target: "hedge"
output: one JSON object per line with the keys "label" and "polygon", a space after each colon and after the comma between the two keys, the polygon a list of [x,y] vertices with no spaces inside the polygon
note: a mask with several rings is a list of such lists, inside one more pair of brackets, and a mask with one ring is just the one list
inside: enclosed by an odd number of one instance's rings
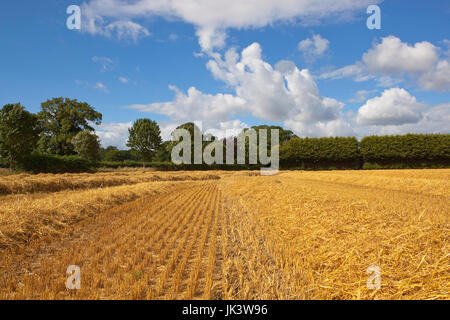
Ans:
{"label": "hedge", "polygon": [[69,173],[92,172],[92,168],[96,165],[89,161],[84,159],[77,156],[62,156],[41,154],[37,153],[33,153],[25,158],[19,165],[19,168],[26,171],[36,173]]}
{"label": "hedge", "polygon": [[[139,161],[126,160],[124,161],[101,161],[96,165],[99,167],[103,167],[112,168],[116,169],[122,167],[141,167],[143,166],[143,162]],[[151,167],[151,163],[146,162],[146,166]]]}
{"label": "hedge", "polygon": [[[148,168],[154,168],[161,171],[184,171],[207,170],[256,170],[261,168],[257,165],[243,165],[233,164],[235,165],[217,164],[210,165],[204,164],[185,164],[177,165],[171,162],[146,162],[145,165]],[[134,168],[143,167],[143,163],[138,161],[111,162],[107,161],[102,161],[97,164],[98,167],[115,168],[113,169],[122,168],[132,167]]]}
{"label": "hedge", "polygon": [[0,158],[0,168],[9,168],[9,165],[7,160],[2,158]]}
{"label": "hedge", "polygon": [[[340,169],[381,169],[390,168],[395,169],[418,168],[450,168],[450,134],[407,134],[409,135],[385,136],[371,136],[363,138],[360,145],[355,137],[315,138],[302,138],[294,137],[280,147],[280,168],[285,169],[319,170]],[[142,167],[142,162],[128,160],[121,162],[109,162],[105,161],[94,163],[76,156],[59,156],[34,153],[24,158],[18,169],[36,173],[90,172],[99,167],[117,168],[122,167]],[[205,164],[197,165],[176,165],[170,162],[148,162],[145,167],[151,167],[161,171],[220,170],[259,170],[261,165],[213,165],[209,166]],[[4,159],[0,158],[0,167],[8,168],[9,164]]]}
{"label": "hedge", "polygon": [[438,168],[449,167],[450,163],[450,134],[408,134],[406,135],[376,136],[365,137],[361,141],[361,152],[364,162],[363,169],[373,169],[390,168],[394,169],[411,168]]}
{"label": "hedge", "polygon": [[319,138],[302,138],[294,137],[280,148],[280,161],[283,168],[316,169],[360,169],[362,165],[358,142],[355,137],[341,137]]}

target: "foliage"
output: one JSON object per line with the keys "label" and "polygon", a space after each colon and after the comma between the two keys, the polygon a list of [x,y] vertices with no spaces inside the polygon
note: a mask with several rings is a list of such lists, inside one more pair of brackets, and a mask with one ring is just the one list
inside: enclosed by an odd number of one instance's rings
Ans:
{"label": "foliage", "polygon": [[96,135],[86,130],[78,133],[72,140],[72,144],[74,145],[74,149],[78,154],[82,158],[92,161],[96,161],[100,160],[100,142],[97,135]]}
{"label": "foliage", "polygon": [[91,126],[92,122],[97,125],[101,124],[102,114],[98,112],[86,102],[80,102],[66,98],[54,98],[41,104],[42,109],[38,114],[41,131],[39,142],[39,150],[45,153],[63,155],[74,155],[75,151],[71,140],[80,132],[86,130],[91,132],[95,130]]}
{"label": "foliage", "polygon": [[77,156],[63,156],[43,154],[37,153],[33,153],[33,154],[26,156],[20,164],[20,168],[26,171],[34,173],[70,173],[87,172],[91,172],[93,167],[93,163],[88,160],[82,158]]}
{"label": "foliage", "polygon": [[285,144],[281,146],[280,153],[280,160],[283,167],[297,167],[304,169],[351,168],[356,169],[360,169],[360,156],[357,138],[351,137],[317,138],[302,138],[294,137]]}
{"label": "foliage", "polygon": [[158,162],[170,162],[171,160],[172,141],[166,141],[162,143],[159,149],[155,154],[153,161]]}
{"label": "foliage", "polygon": [[361,152],[365,161],[372,161],[385,160],[390,161],[413,160],[439,160],[450,159],[450,134],[406,134],[408,135],[384,136],[372,136],[366,137],[361,140]]}
{"label": "foliage", "polygon": [[[195,148],[194,139],[196,134],[200,136],[201,138],[202,143],[202,147],[201,151],[203,152],[204,149],[208,142],[204,140],[204,136],[199,127],[192,122],[188,122],[181,125],[176,128],[176,130],[183,129],[187,130],[189,132],[191,140],[191,164],[194,164],[194,146]],[[170,141],[166,146],[166,153],[162,157],[167,159],[167,156],[169,156],[169,161],[171,161],[171,153],[173,148],[180,142],[181,142],[181,138],[179,141]],[[209,137],[211,140],[216,138],[211,136]],[[179,156],[183,156],[182,152]]]}
{"label": "foliage", "polygon": [[104,161],[117,162],[131,160],[131,161],[135,161],[139,160],[139,159],[132,150],[119,150],[117,147],[113,146],[109,146],[105,149],[101,148],[100,152],[101,160]]}
{"label": "foliage", "polygon": [[134,122],[133,126],[129,130],[129,138],[127,144],[128,147],[139,155],[140,159],[144,162],[144,166],[146,161],[150,161],[153,156],[160,146],[162,142],[161,133],[159,126],[156,122],[149,119],[139,119]]}
{"label": "foliage", "polygon": [[22,161],[23,157],[31,153],[35,147],[37,141],[38,133],[36,126],[37,121],[36,116],[30,113],[19,103],[17,104],[6,104],[0,111],[0,156],[4,159],[1,161],[9,164],[10,168],[13,168]]}
{"label": "foliage", "polygon": [[364,160],[364,169],[383,168],[389,168],[393,169],[398,168],[433,168],[448,167],[450,163],[450,134],[408,134],[406,135],[384,136],[371,136],[363,138],[361,142],[361,153]]}

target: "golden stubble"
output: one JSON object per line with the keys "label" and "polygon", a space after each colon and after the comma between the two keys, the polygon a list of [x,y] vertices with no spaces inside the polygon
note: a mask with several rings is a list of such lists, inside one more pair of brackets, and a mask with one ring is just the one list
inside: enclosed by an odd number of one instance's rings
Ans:
{"label": "golden stubble", "polygon": [[[447,186],[450,170],[391,170],[383,171],[280,172],[277,176],[266,177],[247,172],[213,172],[221,180],[187,181],[158,181],[92,189],[4,196],[5,201],[0,206],[0,244],[0,297],[6,299],[448,299],[450,287],[449,248],[449,194]],[[81,290],[69,290],[65,288],[66,270],[72,264],[81,268]],[[373,264],[381,268],[381,288],[377,290],[367,288],[367,268]],[[205,173],[189,172],[176,175],[194,177]]]}

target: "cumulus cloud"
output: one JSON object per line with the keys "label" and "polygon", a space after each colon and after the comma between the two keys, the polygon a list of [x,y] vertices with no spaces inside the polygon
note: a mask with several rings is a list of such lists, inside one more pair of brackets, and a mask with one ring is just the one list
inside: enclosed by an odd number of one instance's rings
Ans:
{"label": "cumulus cloud", "polygon": [[445,103],[426,108],[423,112],[421,120],[415,123],[411,123],[400,125],[389,125],[381,126],[359,127],[358,129],[358,136],[371,135],[391,135],[396,134],[419,133],[450,133],[450,128],[448,124],[450,123],[450,103]]}
{"label": "cumulus cloud", "polygon": [[282,122],[290,128],[294,128],[299,135],[303,132],[316,135],[327,135],[338,132],[343,128],[346,133],[348,128],[343,123],[343,116],[341,110],[345,104],[334,99],[322,96],[313,78],[307,69],[300,70],[292,61],[281,61],[274,67],[262,59],[262,51],[259,43],[254,43],[238,53],[235,48],[228,50],[223,56],[216,53],[206,65],[216,79],[223,81],[233,90],[233,94],[206,94],[191,86],[185,94],[172,85],[171,89],[175,92],[175,97],[172,101],[139,105],[132,105],[127,107],[142,111],[166,115],[173,121],[177,122],[194,120],[203,121],[205,127],[217,128],[219,123],[227,123],[237,116],[250,114],[259,119],[277,123]]}
{"label": "cumulus cloud", "polygon": [[421,75],[418,81],[423,88],[427,90],[433,90],[445,92],[446,91],[450,91],[450,60],[443,60],[439,61],[435,67]]}
{"label": "cumulus cloud", "polygon": [[249,127],[247,124],[237,119],[236,120],[226,121],[224,122],[220,122],[218,126],[214,128],[206,128],[205,133],[206,134],[211,134],[216,137],[220,139],[226,138],[228,137],[237,136],[244,129]]}
{"label": "cumulus cloud", "polygon": [[384,74],[390,74],[424,72],[432,68],[438,59],[438,48],[429,42],[425,41],[415,43],[413,46],[403,42],[398,38],[394,36],[389,36],[382,39],[381,43],[376,44],[375,46],[363,55],[362,59],[370,71],[372,72]]}
{"label": "cumulus cloud", "polygon": [[243,2],[239,0],[192,0],[178,1],[156,0],[92,0],[82,5],[82,12],[84,16],[82,30],[90,33],[111,36],[114,32],[122,36],[131,36],[134,40],[140,37],[149,35],[149,31],[144,27],[136,22],[158,16],[170,19],[179,19],[194,26],[202,49],[206,51],[211,51],[215,48],[224,46],[228,29],[257,28],[273,24],[277,22],[298,21],[305,25],[319,23],[325,19],[334,21],[347,19],[355,13],[364,9],[369,5],[381,2],[377,0],[343,0],[339,1],[331,0],[250,0]]}
{"label": "cumulus cloud", "polygon": [[[141,25],[129,19],[124,19],[122,18],[128,14],[121,15],[121,10],[124,9],[121,1],[111,0],[93,0],[88,3],[83,3],[81,11],[83,16],[81,31],[95,35],[99,35],[111,38],[112,37],[116,37],[120,40],[130,40],[137,42],[139,39],[150,35],[149,30]],[[111,20],[107,21],[109,17]]]}
{"label": "cumulus cloud", "polygon": [[376,97],[367,101],[363,106],[359,108],[357,116],[357,123],[361,125],[400,125],[420,122],[422,118],[422,112],[427,106],[424,104],[417,102],[415,97],[411,96],[405,89],[397,88],[394,88],[384,91],[380,97]]}
{"label": "cumulus cloud", "polygon": [[203,121],[205,126],[215,127],[218,122],[229,120],[229,117],[246,104],[244,100],[230,94],[221,94],[213,95],[203,93],[194,87],[189,88],[187,94],[184,93],[174,86],[169,86],[175,93],[175,99],[169,102],[153,103],[145,105],[132,105],[127,107],[141,111],[162,114],[168,116],[172,120],[178,123],[189,122],[194,120]]}
{"label": "cumulus cloud", "polygon": [[99,137],[100,140],[103,147],[114,146],[120,149],[127,149],[126,144],[129,134],[128,129],[132,126],[133,122],[121,123],[116,123],[105,123],[95,127],[96,133]]}
{"label": "cumulus cloud", "polygon": [[358,61],[354,64],[323,73],[319,77],[319,79],[333,79],[352,78],[357,82],[375,79],[379,86],[387,87],[392,86],[401,82],[403,77],[407,76],[425,90],[446,91],[450,91],[450,66],[449,59],[440,57],[440,48],[426,41],[418,42],[412,45],[403,42],[398,38],[394,36],[389,36],[382,39],[380,43],[377,43],[362,56],[362,61]]}
{"label": "cumulus cloud", "polygon": [[288,128],[294,131],[298,136],[303,137],[318,137],[341,136],[355,136],[355,131],[353,126],[347,120],[342,117],[338,117],[340,118],[334,120],[328,121],[321,121],[314,123],[307,123],[290,120],[285,121],[284,125]]}
{"label": "cumulus cloud", "polygon": [[318,57],[322,56],[327,50],[329,47],[329,40],[323,38],[319,35],[313,35],[312,38],[308,38],[299,42],[298,47],[298,48],[304,55],[306,59],[310,59],[311,60]]}
{"label": "cumulus cloud", "polygon": [[160,127],[161,132],[161,136],[164,142],[165,141],[171,141],[172,139],[172,133],[178,126],[182,124],[183,123],[179,123],[163,121],[158,123]]}

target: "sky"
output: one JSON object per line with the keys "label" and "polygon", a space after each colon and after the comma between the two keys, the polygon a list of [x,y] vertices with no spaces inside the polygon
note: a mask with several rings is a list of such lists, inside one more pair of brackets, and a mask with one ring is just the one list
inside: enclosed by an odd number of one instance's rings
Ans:
{"label": "sky", "polygon": [[[21,102],[30,112],[39,112],[41,103],[54,97],[67,97],[88,103],[103,114],[103,123],[95,129],[104,147],[112,145],[125,149],[129,128],[136,119],[149,118],[158,122],[165,140],[170,139],[170,133],[181,123],[201,120],[204,131],[223,136],[237,133],[245,127],[262,124],[280,125],[302,137],[343,136],[363,136],[377,134],[430,133],[450,133],[450,5],[448,0],[419,1],[407,0],[196,0],[175,1],[171,0],[39,0],[3,1],[0,13],[0,105]],[[380,7],[381,29],[368,29],[367,20],[373,14],[366,11],[371,4]],[[69,29],[67,8],[72,5],[80,6],[80,29]]]}

